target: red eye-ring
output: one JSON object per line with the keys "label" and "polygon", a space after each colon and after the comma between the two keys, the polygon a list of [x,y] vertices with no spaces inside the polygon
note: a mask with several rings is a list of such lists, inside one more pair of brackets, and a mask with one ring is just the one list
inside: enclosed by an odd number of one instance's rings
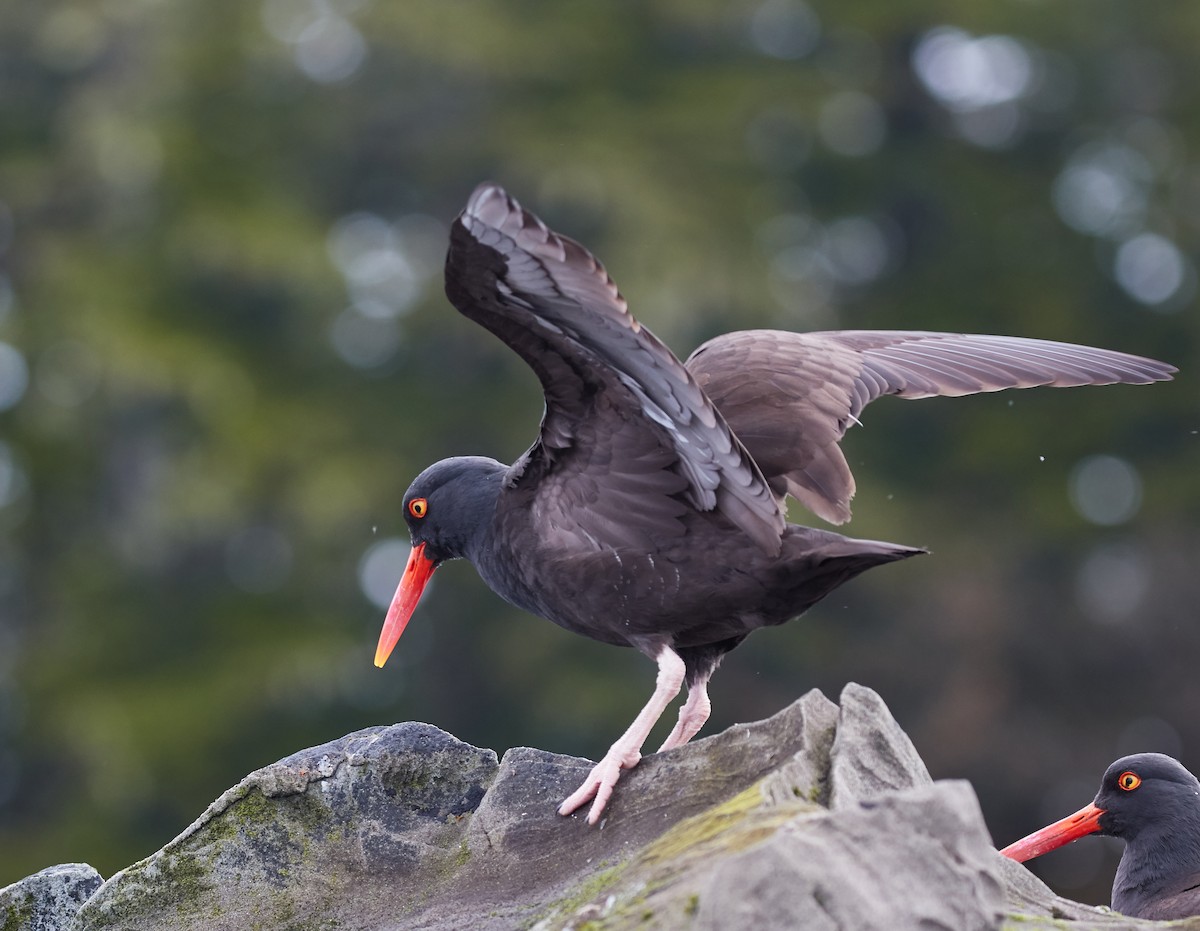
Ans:
{"label": "red eye-ring", "polygon": [[1123,791],[1132,791],[1138,788],[1143,780],[1134,771],[1125,771],[1118,777],[1117,784]]}
{"label": "red eye-ring", "polygon": [[408,506],[408,510],[412,517],[420,519],[427,515],[428,507],[427,500],[422,497],[418,497],[409,502]]}

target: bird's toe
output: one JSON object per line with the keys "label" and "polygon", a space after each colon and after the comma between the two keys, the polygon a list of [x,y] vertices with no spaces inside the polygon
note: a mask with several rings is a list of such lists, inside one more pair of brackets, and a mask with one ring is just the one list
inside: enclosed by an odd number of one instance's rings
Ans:
{"label": "bird's toe", "polygon": [[562,802],[558,810],[560,815],[569,815],[588,802],[593,801],[587,819],[590,825],[597,823],[613,793],[614,788],[619,780],[622,770],[631,769],[639,763],[641,758],[640,752],[615,745],[601,761],[594,766],[588,776],[576,791]]}

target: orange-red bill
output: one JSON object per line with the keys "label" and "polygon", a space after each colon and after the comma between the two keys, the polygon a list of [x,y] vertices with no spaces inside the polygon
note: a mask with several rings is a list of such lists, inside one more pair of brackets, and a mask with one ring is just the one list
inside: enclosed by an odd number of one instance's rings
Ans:
{"label": "orange-red bill", "polygon": [[1099,819],[1106,811],[1093,804],[1089,804],[1070,816],[1045,827],[1008,846],[999,852],[1019,862],[1024,862],[1065,845],[1081,837],[1100,831]]}
{"label": "orange-red bill", "polygon": [[418,602],[425,587],[437,566],[435,562],[425,555],[425,543],[413,547],[401,580],[388,611],[378,644],[374,662],[377,667],[383,666],[402,634]]}

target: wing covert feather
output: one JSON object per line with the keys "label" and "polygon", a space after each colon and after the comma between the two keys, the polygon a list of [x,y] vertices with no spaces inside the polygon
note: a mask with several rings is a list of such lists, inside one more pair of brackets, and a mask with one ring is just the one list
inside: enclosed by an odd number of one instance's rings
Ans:
{"label": "wing covert feather", "polygon": [[790,493],[821,518],[839,524],[849,519],[855,481],[837,443],[869,402],[885,394],[911,399],[938,396],[956,396],[1014,388],[1150,383],[1169,379],[1176,368],[1158,361],[1109,350],[1031,338],[908,331],[833,331],[806,333],[753,329],[719,336],[696,349],[686,364],[779,493]]}

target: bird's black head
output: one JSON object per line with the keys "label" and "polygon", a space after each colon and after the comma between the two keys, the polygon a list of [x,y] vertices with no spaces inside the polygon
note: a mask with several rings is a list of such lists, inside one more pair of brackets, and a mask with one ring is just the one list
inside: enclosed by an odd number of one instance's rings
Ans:
{"label": "bird's black head", "polygon": [[1148,847],[1159,845],[1178,846],[1175,836],[1182,834],[1194,837],[1200,858],[1200,782],[1176,760],[1160,753],[1144,753],[1121,758],[1108,767],[1094,801],[1079,811],[1023,838],[1005,848],[1002,853],[1020,862],[1039,856],[1089,834],[1099,833],[1122,838],[1131,846]]}
{"label": "bird's black head", "polygon": [[1187,826],[1194,830],[1200,826],[1200,781],[1176,760],[1161,753],[1142,753],[1121,758],[1109,766],[1093,804],[1104,811],[1099,820],[1100,833],[1120,837],[1130,842],[1144,834],[1175,831]]}
{"label": "bird's black head", "polygon": [[383,666],[410,619],[430,578],[440,564],[449,559],[465,557],[476,563],[490,537],[491,524],[506,468],[495,460],[479,457],[462,457],[441,461],[428,468],[416,478],[404,496],[404,514],[411,533],[413,548],[384,623],[376,653],[375,665]]}
{"label": "bird's black head", "polygon": [[424,544],[424,554],[435,563],[462,557],[471,558],[488,531],[507,467],[493,459],[482,457],[456,457],[437,462],[423,471],[411,484],[403,499],[404,515],[414,546]]}

